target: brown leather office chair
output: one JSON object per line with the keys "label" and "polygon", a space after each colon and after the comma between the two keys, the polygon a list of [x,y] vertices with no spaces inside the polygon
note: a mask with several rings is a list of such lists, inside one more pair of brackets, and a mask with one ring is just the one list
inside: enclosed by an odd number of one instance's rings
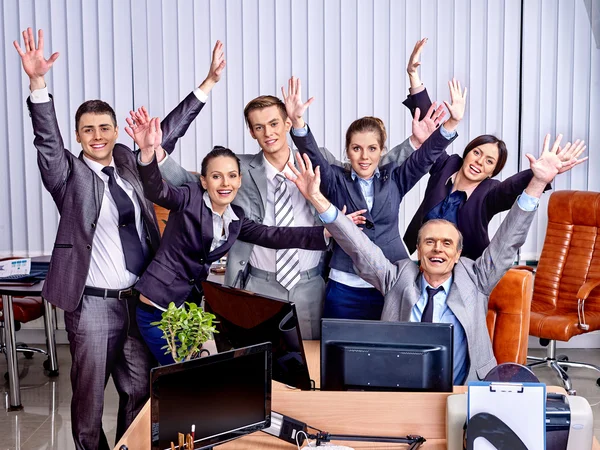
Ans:
{"label": "brown leather office chair", "polygon": [[487,318],[487,325],[494,353],[498,364],[510,362],[522,364],[526,364],[529,329],[533,282],[532,272],[511,268],[502,278],[492,292],[489,298]]}
{"label": "brown leather office chair", "polygon": [[534,361],[529,367],[545,364],[552,368],[561,379],[566,390],[574,393],[571,382],[566,372],[568,367],[590,368],[600,373],[600,367],[592,364],[568,361],[566,356],[556,357],[556,340],[568,341],[571,337],[600,329],[600,289],[596,289],[600,283],[600,193],[581,191],[560,191],[552,194],[549,201],[547,233],[535,277],[530,324],[530,335],[539,337],[541,345],[548,345],[546,358],[527,357]]}

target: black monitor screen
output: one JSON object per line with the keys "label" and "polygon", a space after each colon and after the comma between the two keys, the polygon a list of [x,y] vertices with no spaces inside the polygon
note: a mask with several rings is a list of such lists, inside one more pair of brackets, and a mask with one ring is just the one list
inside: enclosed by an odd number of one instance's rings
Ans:
{"label": "black monitor screen", "polygon": [[195,448],[198,449],[221,443],[270,426],[271,402],[271,361],[270,344],[267,343],[194,360],[187,362],[163,366],[152,370],[151,383],[152,450],[171,449],[171,442],[178,446],[178,433],[188,434],[195,424]]}
{"label": "black monitor screen", "polygon": [[430,391],[451,392],[453,383],[453,328],[452,324],[436,323],[410,323],[332,319],[322,319],[321,355],[321,390],[367,390],[390,391]]}
{"label": "black monitor screen", "polygon": [[311,384],[294,303],[285,300],[275,299],[238,289],[223,286],[216,283],[206,281],[202,283],[205,300],[205,310],[214,314],[218,322],[216,328],[218,332],[213,336],[219,352],[264,342],[272,342],[273,372],[273,380],[302,389],[311,389]]}

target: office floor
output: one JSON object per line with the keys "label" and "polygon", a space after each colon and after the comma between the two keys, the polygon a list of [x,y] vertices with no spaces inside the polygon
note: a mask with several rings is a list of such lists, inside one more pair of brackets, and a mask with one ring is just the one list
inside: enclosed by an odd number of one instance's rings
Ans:
{"label": "office floor", "polygon": [[[57,350],[61,375],[55,378],[49,378],[44,375],[41,365],[44,359],[43,355],[35,355],[32,360],[27,360],[19,354],[19,365],[22,387],[21,396],[24,409],[19,412],[6,412],[5,407],[0,413],[0,450],[69,450],[74,449],[71,433],[70,408],[71,392],[69,375],[70,369],[70,354],[66,345],[60,345]],[[600,437],[600,388],[596,386],[597,374],[590,370],[576,369],[569,369],[573,384],[579,395],[585,396],[593,406],[595,429],[595,435]],[[105,408],[103,420],[104,428],[110,443],[114,443],[118,402],[118,398],[113,383],[109,382],[105,397]],[[600,365],[600,349],[585,350],[567,349],[558,353],[568,354],[571,360],[589,362]],[[548,384],[559,385],[558,381],[548,368],[543,367],[535,370],[540,380]],[[6,372],[6,360],[0,356],[0,374]],[[540,356],[544,355],[544,350],[531,350],[531,355]],[[8,385],[5,383],[2,388],[6,406]]]}

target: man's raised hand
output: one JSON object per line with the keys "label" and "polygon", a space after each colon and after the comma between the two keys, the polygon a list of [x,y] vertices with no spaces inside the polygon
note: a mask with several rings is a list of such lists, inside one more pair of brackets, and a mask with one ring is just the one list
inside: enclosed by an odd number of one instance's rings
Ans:
{"label": "man's raised hand", "polygon": [[30,87],[31,91],[45,87],[45,83],[44,76],[50,69],[59,56],[58,52],[53,53],[48,60],[44,58],[44,45],[43,30],[38,30],[38,42],[36,48],[33,32],[31,26],[23,32],[24,51],[20,46],[17,40],[12,42],[14,46],[21,58],[23,69],[30,79]]}
{"label": "man's raised hand", "polygon": [[303,116],[306,110],[314,100],[314,97],[309,98],[306,102],[302,102],[301,89],[301,83],[300,79],[292,76],[288,82],[288,89],[287,96],[282,86],[281,89],[282,94],[288,116],[292,122],[292,126],[297,129],[305,127]]}

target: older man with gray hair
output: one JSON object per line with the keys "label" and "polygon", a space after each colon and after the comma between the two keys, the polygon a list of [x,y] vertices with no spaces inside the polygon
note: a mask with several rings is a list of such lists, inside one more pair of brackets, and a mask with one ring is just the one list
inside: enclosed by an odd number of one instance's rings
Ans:
{"label": "older man with gray hair", "polygon": [[552,181],[562,167],[573,167],[577,158],[572,158],[569,144],[561,151],[559,147],[561,136],[557,138],[549,151],[549,134],[545,139],[542,153],[537,160],[532,154],[527,154],[534,177],[511,209],[488,247],[476,261],[461,256],[462,237],[454,224],[444,220],[433,220],[424,224],[419,232],[418,251],[419,266],[409,259],[392,262],[386,259],[383,252],[321,194],[319,168],[313,169],[309,160],[297,158],[300,170],[292,169],[296,177],[294,181],[305,197],[313,204],[325,225],[337,242],[352,259],[358,274],[385,295],[382,321],[440,322],[452,323],[454,327],[454,384],[462,384],[469,380],[483,379],[496,364],[486,325],[486,318],[489,294],[512,263],[517,251],[525,241],[540,198],[547,184]]}

